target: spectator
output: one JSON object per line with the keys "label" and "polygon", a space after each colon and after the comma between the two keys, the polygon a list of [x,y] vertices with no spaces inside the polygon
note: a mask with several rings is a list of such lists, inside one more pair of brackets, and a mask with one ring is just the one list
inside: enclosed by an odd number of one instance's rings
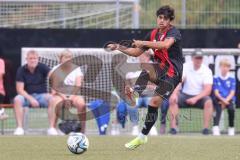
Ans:
{"label": "spectator", "polygon": [[14,135],[24,135],[23,122],[23,118],[24,114],[23,111],[23,107],[32,107],[34,108],[41,107],[45,108],[48,107],[48,103],[51,97],[47,92],[46,79],[50,70],[45,64],[39,63],[38,57],[38,53],[33,50],[29,50],[26,57],[27,64],[24,65],[18,68],[16,76],[16,89],[18,94],[14,99],[14,107],[17,125],[17,127],[15,131],[14,130]]}
{"label": "spectator", "polygon": [[1,108],[1,104],[3,104],[5,93],[4,85],[3,80],[5,72],[5,65],[4,60],[0,58],[0,120],[3,120],[8,118],[8,115],[4,112],[4,108]]}
{"label": "spectator", "polygon": [[[164,100],[161,107],[161,111],[160,124],[160,132],[158,133],[162,134],[165,134],[166,132],[166,127],[167,115],[169,108],[169,99],[164,99]],[[176,121],[176,127],[178,124],[178,118]],[[171,99],[172,94],[170,97]]]}
{"label": "spectator", "polygon": [[213,106],[211,98],[209,96],[211,92],[212,89],[213,79],[211,70],[206,66],[203,63],[203,59],[202,52],[196,51],[192,57],[192,62],[186,63],[184,65],[183,69],[183,73],[182,84],[183,84],[181,92],[179,92],[181,84],[178,85],[177,89],[175,89],[169,101],[170,101],[171,128],[170,131],[171,134],[175,134],[177,133],[176,126],[176,118],[178,114],[178,108],[181,107],[191,107],[195,106],[196,107],[203,108],[204,112],[204,118],[203,116],[204,121],[202,133],[205,135],[209,134],[209,123],[211,119],[213,110]]}
{"label": "spectator", "polygon": [[162,134],[165,134],[166,132],[166,126],[167,114],[169,107],[169,103],[168,99],[164,99],[164,100],[160,109],[161,113],[160,122],[160,132],[158,133]]}
{"label": "spectator", "polygon": [[[80,68],[76,66],[70,61],[73,57],[72,52],[68,50],[64,50],[59,56],[60,64],[54,67],[51,71],[49,76],[51,81],[52,93],[52,99],[51,99],[48,111],[49,119],[49,124],[48,135],[58,135],[56,128],[57,119],[56,108],[59,103],[64,102],[65,107],[74,106],[77,108],[78,116],[80,121],[81,127],[81,132],[83,133],[85,132],[86,114],[86,109],[85,102],[82,96],[78,95],[79,87],[82,85],[83,81],[83,74]],[[64,84],[62,84],[61,79],[64,78]]]}
{"label": "spectator", "polygon": [[213,100],[214,106],[216,113],[214,117],[213,135],[220,135],[219,123],[221,115],[223,109],[227,108],[228,112],[229,126],[228,131],[228,135],[232,136],[235,135],[234,123],[235,105],[234,107],[235,101],[235,97],[236,81],[234,77],[230,76],[230,71],[231,65],[228,59],[222,59],[220,62],[220,75],[214,77],[213,90]]}

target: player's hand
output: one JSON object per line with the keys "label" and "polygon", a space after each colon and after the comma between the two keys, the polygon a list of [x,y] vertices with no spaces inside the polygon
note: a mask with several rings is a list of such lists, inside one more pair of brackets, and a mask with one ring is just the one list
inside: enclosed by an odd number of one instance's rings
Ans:
{"label": "player's hand", "polygon": [[197,99],[194,97],[188,99],[187,98],[186,103],[190,105],[195,105],[198,100],[199,99]]}
{"label": "player's hand", "polygon": [[106,47],[106,49],[112,51],[117,50],[118,46],[119,45],[115,43],[113,44],[108,44]]}
{"label": "player's hand", "polygon": [[32,106],[34,108],[36,108],[40,106],[37,100],[33,98],[30,100],[31,107]]}
{"label": "player's hand", "polygon": [[144,46],[144,42],[140,40],[133,40],[133,42],[132,46],[139,48],[145,47]]}

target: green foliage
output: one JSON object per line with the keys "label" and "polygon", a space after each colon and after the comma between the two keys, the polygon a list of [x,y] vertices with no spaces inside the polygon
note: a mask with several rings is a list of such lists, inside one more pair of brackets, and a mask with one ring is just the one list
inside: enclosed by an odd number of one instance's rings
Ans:
{"label": "green foliage", "polygon": [[[186,26],[183,28],[240,28],[240,0],[186,0]],[[184,16],[182,9],[182,4],[183,0],[141,0],[141,9],[140,16],[141,14],[140,24],[142,28],[151,28],[156,26],[156,20],[155,13],[158,8],[163,5],[168,5],[172,6],[175,10],[176,18],[174,22],[177,26],[182,27],[182,16]]]}

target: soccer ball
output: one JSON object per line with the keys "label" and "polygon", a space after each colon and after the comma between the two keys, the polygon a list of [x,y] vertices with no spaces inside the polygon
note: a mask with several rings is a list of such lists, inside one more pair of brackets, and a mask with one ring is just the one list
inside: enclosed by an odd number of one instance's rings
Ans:
{"label": "soccer ball", "polygon": [[68,148],[72,153],[77,154],[81,154],[85,152],[88,148],[89,147],[89,143],[88,139],[85,134],[79,133],[70,133],[69,138],[68,136],[67,144]]}

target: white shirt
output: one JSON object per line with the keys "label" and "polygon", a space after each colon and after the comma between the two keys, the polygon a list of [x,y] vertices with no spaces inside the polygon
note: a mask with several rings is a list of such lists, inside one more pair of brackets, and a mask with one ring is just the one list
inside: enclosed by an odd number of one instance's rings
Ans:
{"label": "white shirt", "polygon": [[203,90],[203,86],[207,84],[213,84],[213,77],[212,72],[208,67],[203,64],[201,66],[198,70],[194,70],[192,62],[188,62],[183,65],[183,78],[184,82],[182,90],[183,93],[190,95],[198,95]]}
{"label": "white shirt", "polygon": [[[76,77],[81,76],[83,76],[83,74],[80,68],[81,67],[77,67],[77,68],[73,70],[73,71],[68,74],[64,80],[64,84],[67,85],[75,86],[73,85],[75,85]],[[59,65],[54,66],[51,72],[52,72],[58,68],[61,64],[57,64]]]}

